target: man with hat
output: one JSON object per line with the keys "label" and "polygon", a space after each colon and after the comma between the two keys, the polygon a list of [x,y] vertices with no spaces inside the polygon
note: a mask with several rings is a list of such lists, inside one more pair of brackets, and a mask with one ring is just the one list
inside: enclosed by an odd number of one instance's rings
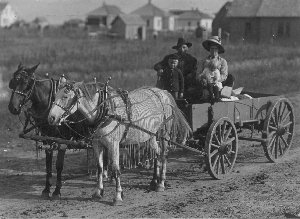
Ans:
{"label": "man with hat", "polygon": [[185,97],[189,95],[188,93],[190,89],[188,89],[195,86],[195,82],[197,67],[197,59],[191,55],[187,53],[188,49],[193,45],[189,42],[183,38],[178,38],[178,40],[177,45],[176,45],[171,48],[177,50],[177,52],[166,56],[163,59],[163,60],[154,65],[154,70],[156,70],[159,78],[163,73],[165,68],[169,65],[168,63],[169,57],[175,54],[178,56],[178,63],[177,68],[182,72],[184,79],[184,95]]}
{"label": "man with hat", "polygon": [[184,84],[184,78],[182,73],[180,69],[177,68],[179,60],[179,56],[176,54],[172,54],[168,56],[168,66],[164,68],[161,74],[159,74],[158,79],[159,82],[157,86],[159,88],[169,91],[175,99],[182,98],[183,98]]}
{"label": "man with hat", "polygon": [[220,72],[220,80],[222,83],[223,87],[225,86],[232,87],[234,82],[234,78],[232,75],[228,75],[228,68],[227,61],[223,58],[218,55],[221,54],[225,52],[224,48],[221,44],[221,39],[217,36],[213,36],[203,42],[202,45],[206,50],[210,52],[210,54],[201,64],[200,62],[201,65],[199,69],[200,70],[199,74],[201,74],[206,67],[208,66],[209,62],[213,59],[217,60],[217,65]]}

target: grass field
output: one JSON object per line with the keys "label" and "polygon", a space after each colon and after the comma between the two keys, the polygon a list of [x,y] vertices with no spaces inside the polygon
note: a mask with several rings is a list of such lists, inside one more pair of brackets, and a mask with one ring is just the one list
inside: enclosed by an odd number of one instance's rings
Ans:
{"label": "grass field", "polygon": [[[29,66],[40,63],[37,73],[42,78],[47,71],[52,77],[57,77],[63,73],[67,75],[70,79],[90,81],[96,76],[99,81],[104,81],[109,75],[113,78],[111,85],[116,88],[122,88],[131,90],[144,85],[154,85],[156,80],[156,73],[152,68],[155,63],[162,59],[164,55],[175,51],[170,48],[176,44],[179,33],[172,36],[159,36],[158,40],[134,41],[128,41],[104,38],[90,39],[85,34],[76,32],[67,34],[60,31],[45,32],[44,37],[40,37],[38,33],[30,32],[23,32],[19,30],[0,30],[0,71],[5,82],[9,80],[20,62]],[[236,80],[235,87],[243,86],[246,90],[265,93],[282,94],[299,91],[300,77],[299,71],[300,67],[300,48],[292,46],[237,44],[225,45],[226,53],[222,55],[227,59],[229,66],[229,72],[235,76]],[[5,136],[3,140],[12,139],[16,134],[11,132],[21,127],[16,116],[11,115],[7,109],[7,101],[0,105],[0,116],[4,119],[1,124],[0,129],[4,131]],[[208,54],[201,46],[201,41],[191,37],[187,38],[194,44],[189,51],[200,61]]]}

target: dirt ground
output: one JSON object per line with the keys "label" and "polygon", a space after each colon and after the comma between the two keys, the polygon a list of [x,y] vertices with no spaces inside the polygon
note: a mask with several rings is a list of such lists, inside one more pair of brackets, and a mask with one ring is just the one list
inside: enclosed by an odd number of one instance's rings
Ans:
{"label": "dirt ground", "polygon": [[[63,186],[61,191],[62,195],[60,200],[45,199],[40,196],[44,186],[45,176],[44,154],[37,160],[34,150],[28,151],[22,150],[22,145],[9,144],[0,150],[0,218],[57,218],[61,217],[92,218],[170,218],[178,217],[187,218],[287,218],[300,213],[300,157],[300,126],[297,124],[292,148],[283,160],[278,163],[269,163],[265,157],[261,146],[257,143],[240,141],[238,157],[233,171],[228,178],[221,180],[213,180],[201,165],[203,159],[194,153],[180,150],[170,153],[168,161],[167,188],[164,192],[159,193],[147,190],[153,170],[137,169],[123,172],[121,177],[125,198],[122,206],[111,206],[115,187],[109,182],[105,182],[105,197],[101,200],[95,200],[91,199],[96,179],[86,174],[86,151],[68,151],[65,160],[65,168],[63,172]],[[293,102],[298,121],[300,109],[300,94],[293,94],[288,96]],[[55,184],[54,176],[52,191]],[[31,141],[26,142],[33,145]]]}

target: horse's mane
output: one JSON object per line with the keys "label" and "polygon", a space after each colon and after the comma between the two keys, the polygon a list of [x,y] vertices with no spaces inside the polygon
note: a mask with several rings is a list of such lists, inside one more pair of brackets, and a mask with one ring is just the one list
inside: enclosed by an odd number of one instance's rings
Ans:
{"label": "horse's mane", "polygon": [[[74,84],[74,87],[76,87],[80,89],[83,93],[83,95],[92,100],[93,96],[100,90],[103,90],[105,85],[104,83],[98,82],[92,82],[88,83],[82,82],[78,82]],[[108,89],[110,91],[114,90],[113,89],[113,88],[109,86]]]}

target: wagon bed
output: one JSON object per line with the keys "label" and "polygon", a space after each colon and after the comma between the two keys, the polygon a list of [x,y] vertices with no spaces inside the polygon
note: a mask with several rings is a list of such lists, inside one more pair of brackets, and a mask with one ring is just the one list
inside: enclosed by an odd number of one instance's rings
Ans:
{"label": "wagon bed", "polygon": [[[217,102],[213,104],[209,103],[188,103],[183,100],[178,100],[177,103],[179,107],[184,113],[193,131],[193,136],[188,142],[188,146],[195,148],[204,153],[209,173],[213,178],[220,179],[232,170],[237,156],[238,148],[238,140],[256,141],[262,143],[265,154],[269,161],[275,162],[282,158],[290,148],[294,132],[295,121],[294,116],[293,107],[289,100],[284,97],[270,94],[264,94],[249,92],[242,93],[250,95],[253,99],[244,99],[232,101]],[[246,133],[245,130],[251,130]],[[260,137],[256,136],[260,133]]]}

